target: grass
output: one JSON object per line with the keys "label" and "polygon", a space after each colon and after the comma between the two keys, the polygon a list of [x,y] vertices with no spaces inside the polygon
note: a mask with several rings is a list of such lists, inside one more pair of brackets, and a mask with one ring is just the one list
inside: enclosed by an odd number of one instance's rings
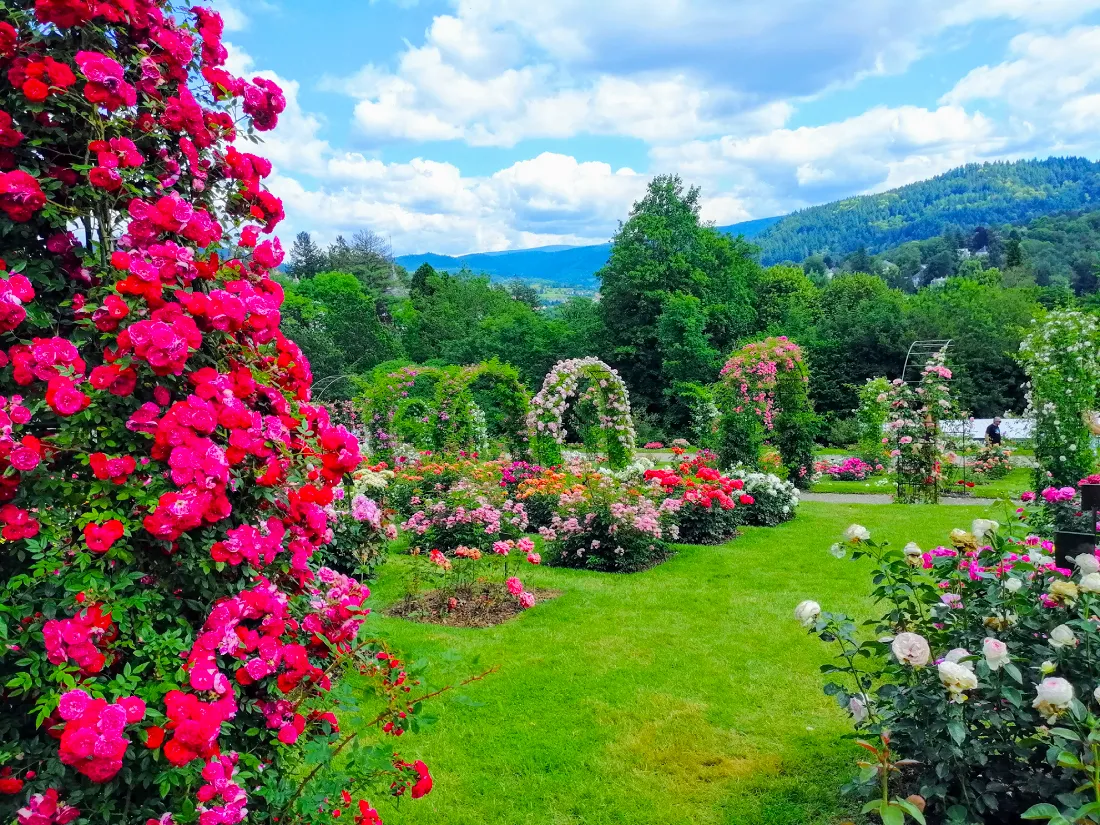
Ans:
{"label": "grass", "polygon": [[[824,825],[839,822],[859,806],[837,794],[856,757],[845,716],[823,692],[819,670],[830,653],[793,621],[792,610],[800,600],[813,597],[829,609],[868,615],[866,569],[831,557],[825,549],[852,521],[864,524],[878,537],[902,544],[912,539],[925,546],[943,542],[948,531],[988,512],[983,507],[802,504],[797,519],[775,529],[750,528],[732,543],[717,547],[689,546],[662,566],[632,576],[527,567],[522,576],[529,585],[559,589],[564,595],[496,628],[472,630],[429,626],[375,615],[376,629],[408,656],[430,661],[429,689],[497,665],[496,675],[435,701],[440,723],[402,745],[432,765],[437,787],[429,797],[382,812],[388,825],[471,825]],[[383,570],[372,600],[376,609],[401,597],[406,559],[395,557]]]}
{"label": "grass", "polygon": [[[872,477],[863,481],[840,481],[824,478],[814,483],[812,490],[818,493],[875,493],[893,495],[896,491],[896,476],[890,473]],[[1015,498],[1023,491],[1032,489],[1032,471],[1025,468],[1014,468],[1002,479],[986,483],[980,483],[968,491],[976,498]]]}

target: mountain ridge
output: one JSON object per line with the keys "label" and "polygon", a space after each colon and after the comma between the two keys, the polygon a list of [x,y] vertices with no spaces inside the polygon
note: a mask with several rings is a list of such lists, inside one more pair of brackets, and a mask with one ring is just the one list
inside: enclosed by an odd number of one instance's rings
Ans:
{"label": "mountain ridge", "polygon": [[[730,234],[742,234],[759,246],[761,262],[767,266],[788,261],[798,263],[811,255],[825,253],[841,257],[862,247],[872,254],[912,240],[927,240],[955,227],[968,231],[980,225],[1022,224],[1041,216],[1100,206],[1100,163],[1079,157],[1052,158],[964,165],[922,181],[874,194],[854,196],[800,210],[787,215],[756,219],[715,228]],[[427,261],[436,269],[454,272],[466,267],[499,280],[521,279],[583,289],[598,288],[596,273],[606,262],[611,247],[609,243],[584,246],[553,245],[522,250],[510,250],[450,256],[433,253],[398,256],[397,262],[411,271]]]}

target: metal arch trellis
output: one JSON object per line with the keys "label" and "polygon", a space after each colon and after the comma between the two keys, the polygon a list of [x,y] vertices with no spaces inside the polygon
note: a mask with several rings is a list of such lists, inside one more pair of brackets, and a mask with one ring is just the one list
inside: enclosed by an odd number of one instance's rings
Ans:
{"label": "metal arch trellis", "polygon": [[929,357],[940,351],[946,351],[953,344],[953,339],[927,339],[915,341],[910,345],[900,378],[903,382],[908,383],[908,370],[910,365],[914,366],[918,371],[923,368]]}

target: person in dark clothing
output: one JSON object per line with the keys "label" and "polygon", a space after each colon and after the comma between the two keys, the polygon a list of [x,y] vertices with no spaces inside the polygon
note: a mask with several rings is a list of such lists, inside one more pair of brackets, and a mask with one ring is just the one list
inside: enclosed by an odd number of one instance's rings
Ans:
{"label": "person in dark clothing", "polygon": [[993,421],[987,428],[985,433],[986,439],[986,443],[990,445],[1000,445],[1002,441],[1002,435],[1000,430],[1001,418],[997,417]]}

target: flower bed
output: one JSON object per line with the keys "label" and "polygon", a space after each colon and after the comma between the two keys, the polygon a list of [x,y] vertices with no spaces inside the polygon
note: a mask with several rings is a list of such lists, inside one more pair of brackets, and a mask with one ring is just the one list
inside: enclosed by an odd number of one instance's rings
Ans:
{"label": "flower bed", "polygon": [[884,471],[882,463],[872,465],[858,457],[846,457],[842,462],[834,462],[827,460],[820,460],[814,463],[814,471],[816,476],[829,478],[837,481],[862,481]]}
{"label": "flower bed", "polygon": [[729,471],[729,476],[742,481],[744,485],[742,492],[752,497],[754,503],[744,511],[745,525],[772,527],[794,518],[800,498],[798,488],[792,483],[772,474],[752,472],[736,468]]}
{"label": "flower bed", "polygon": [[[483,552],[476,547],[459,546],[450,558],[435,548],[428,553],[413,547],[412,555],[424,561],[408,581],[408,591],[405,598],[391,607],[387,614],[429,623],[466,627],[486,627],[498,624],[558,595],[556,591],[526,587],[518,577],[508,574],[511,557],[517,554],[533,567],[542,563],[532,539],[525,537],[518,540],[496,540],[489,551]],[[426,591],[422,588],[425,580],[434,587]]]}
{"label": "flower bed", "polygon": [[755,504],[753,497],[744,491],[745,481],[724,475],[712,466],[713,455],[704,453],[689,462],[682,463],[675,470],[667,469],[648,470],[644,478],[650,482],[656,503],[667,508],[665,500],[679,502],[674,512],[680,542],[692,544],[720,544],[735,536],[738,527],[746,521],[747,513]]}
{"label": "flower bed", "polygon": [[1005,526],[980,518],[967,530],[953,530],[947,544],[924,551],[913,543],[899,549],[875,541],[866,530],[854,524],[833,548],[834,555],[870,560],[873,565],[871,593],[882,610],[871,634],[857,633],[856,624],[843,614],[825,612],[813,601],[798,605],[796,618],[841,654],[825,690],[850,712],[860,732],[877,740],[865,745],[875,759],[854,784],[874,797],[867,809],[886,811],[882,821],[916,818],[908,806],[928,807],[929,821],[970,822],[1066,817],[1063,821],[1088,822],[1070,813],[1092,799],[1087,773],[1100,732],[1100,694],[1092,659],[1100,636],[1100,557],[1094,552],[1076,556],[1073,570],[1059,568],[1050,554],[1054,544],[1024,521]]}

